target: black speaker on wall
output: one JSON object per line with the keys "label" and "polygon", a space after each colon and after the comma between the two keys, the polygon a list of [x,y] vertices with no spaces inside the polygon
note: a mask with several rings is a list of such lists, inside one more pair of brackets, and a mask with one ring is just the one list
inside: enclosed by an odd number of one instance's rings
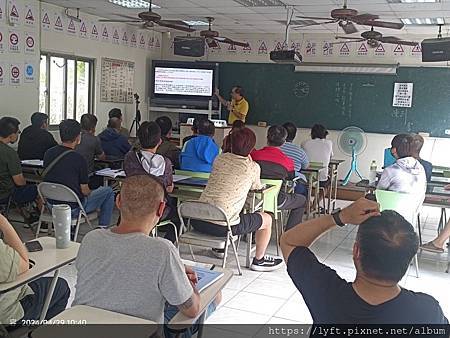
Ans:
{"label": "black speaker on wall", "polygon": [[205,42],[203,38],[195,37],[174,37],[174,55],[182,56],[195,57],[201,57],[205,55]]}
{"label": "black speaker on wall", "polygon": [[422,50],[422,62],[429,62],[450,61],[450,38],[438,38],[436,39],[427,39],[423,40],[421,44]]}

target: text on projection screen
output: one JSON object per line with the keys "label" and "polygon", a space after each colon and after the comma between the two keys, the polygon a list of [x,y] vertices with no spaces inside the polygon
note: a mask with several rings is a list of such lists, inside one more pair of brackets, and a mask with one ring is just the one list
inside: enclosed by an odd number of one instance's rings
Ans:
{"label": "text on projection screen", "polygon": [[180,95],[201,96],[212,96],[213,86],[213,70],[203,69],[165,68],[167,67],[155,67],[154,90],[155,94]]}

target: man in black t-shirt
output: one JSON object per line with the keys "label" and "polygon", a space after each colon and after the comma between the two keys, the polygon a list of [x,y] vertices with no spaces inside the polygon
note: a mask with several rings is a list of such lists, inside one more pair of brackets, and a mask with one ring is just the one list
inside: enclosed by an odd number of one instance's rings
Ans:
{"label": "man in black t-shirt", "polygon": [[24,129],[21,135],[18,145],[18,153],[21,160],[29,160],[36,159],[43,160],[44,155],[47,150],[57,145],[57,143],[51,133],[47,130],[48,126],[48,115],[39,112],[37,112],[32,114],[31,119],[31,125]]}
{"label": "man in black t-shirt", "polygon": [[[434,298],[426,294],[414,292],[401,288],[398,284],[408,269],[410,263],[418,249],[418,239],[413,227],[404,218],[394,211],[384,211],[380,214],[378,203],[362,198],[346,208],[335,213],[300,224],[284,233],[281,239],[281,246],[290,277],[302,295],[310,311],[315,324],[449,324],[439,304]],[[341,278],[333,269],[319,262],[308,247],[325,232],[337,225],[343,227],[346,223],[360,225],[353,249],[353,258],[357,273],[354,283],[350,283]]]}
{"label": "man in black t-shirt", "polygon": [[[47,173],[44,178],[45,182],[57,183],[64,185],[73,190],[80,200],[86,212],[88,213],[99,210],[99,227],[107,227],[111,225],[111,219],[114,206],[114,195],[113,190],[109,187],[101,187],[91,191],[88,186],[88,169],[86,159],[80,154],[74,151],[75,147],[80,143],[81,126],[77,121],[68,119],[61,122],[59,126],[60,138],[63,143],[50,149],[45,153],[44,160],[44,167],[46,168],[52,164],[63,152],[70,152],[63,157],[59,159]],[[76,217],[79,211],[77,203],[71,203],[72,217]],[[61,203],[58,201],[48,201],[52,204],[56,204]]]}

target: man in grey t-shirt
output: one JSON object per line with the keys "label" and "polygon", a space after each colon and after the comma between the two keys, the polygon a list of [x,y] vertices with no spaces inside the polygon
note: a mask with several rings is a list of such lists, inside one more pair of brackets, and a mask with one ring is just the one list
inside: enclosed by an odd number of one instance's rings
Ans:
{"label": "man in grey t-shirt", "polygon": [[95,230],[86,235],[82,242],[76,261],[76,267],[78,271],[74,304],[87,305],[146,319],[159,323],[164,323],[163,315],[165,302],[175,306],[187,316],[196,317],[199,313],[200,298],[195,286],[197,280],[194,271],[184,267],[177,251],[173,244],[165,239],[148,237],[150,233],[157,223],[164,210],[164,189],[160,183],[148,175],[137,175],[126,179],[123,184],[116,204],[121,212],[121,220],[118,227],[106,230]]}
{"label": "man in grey t-shirt", "polygon": [[89,114],[84,114],[81,118],[81,125],[82,129],[81,136],[81,141],[79,145],[77,145],[76,150],[79,153],[86,159],[88,166],[88,173],[93,173],[95,170],[95,158],[104,159],[105,155],[101,146],[101,143],[99,139],[95,134],[96,127],[97,123],[97,119],[95,115]]}

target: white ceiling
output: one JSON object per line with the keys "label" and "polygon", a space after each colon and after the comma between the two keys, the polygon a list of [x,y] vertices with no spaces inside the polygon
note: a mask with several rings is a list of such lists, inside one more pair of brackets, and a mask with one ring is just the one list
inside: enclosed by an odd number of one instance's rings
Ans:
{"label": "white ceiling", "polygon": [[[276,20],[286,20],[286,9],[282,7],[245,7],[232,0],[154,0],[154,3],[162,8],[154,10],[166,19],[203,20],[205,16],[215,16],[214,28],[224,32],[249,34],[250,33],[279,33],[284,32],[285,27]],[[446,23],[450,24],[450,0],[443,0],[439,3],[395,4],[390,4],[385,0],[349,0],[349,7],[356,9],[361,13],[379,14],[381,20],[397,21],[401,18],[422,17],[445,17]],[[110,3],[106,0],[45,0],[43,1],[65,7],[80,7],[83,12],[113,19],[118,18],[115,14],[135,15],[143,10],[131,10]],[[328,17],[331,10],[342,6],[342,0],[281,0],[284,4],[294,6],[294,15],[321,16]],[[429,35],[434,36],[438,33],[436,26],[409,26],[400,31],[389,30],[389,33],[397,35],[403,34],[412,35]],[[303,28],[297,32],[312,33],[335,33],[337,29],[337,24],[328,24]],[[365,30],[361,26],[359,30]]]}

